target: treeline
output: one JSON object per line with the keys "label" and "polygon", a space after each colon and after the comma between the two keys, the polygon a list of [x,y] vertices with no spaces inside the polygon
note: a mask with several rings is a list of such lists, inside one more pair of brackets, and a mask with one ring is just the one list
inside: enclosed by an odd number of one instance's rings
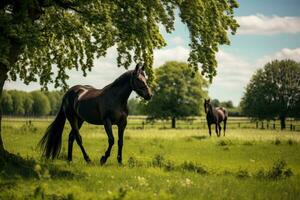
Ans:
{"label": "treeline", "polygon": [[[61,104],[61,100],[63,96],[63,93],[59,91],[36,91],[28,92],[16,90],[3,90],[3,97],[0,105],[2,109],[2,113],[5,115],[18,116],[37,116],[56,115],[59,109]],[[147,115],[144,103],[137,98],[131,98],[128,102],[129,111],[130,115]],[[211,101],[213,106],[217,107],[221,106],[226,108],[228,111],[230,116],[242,116],[241,112],[239,107],[234,107],[232,101],[227,101],[221,102],[217,99],[214,99]]]}
{"label": "treeline", "polygon": [[[211,99],[211,104],[215,107],[222,107],[226,108],[229,114],[229,116],[245,116],[242,112],[240,106],[237,106],[237,107],[233,105],[232,101],[220,101],[217,99],[213,99],[212,101]],[[129,99],[128,103],[129,111],[130,115],[147,115],[147,114],[144,107],[145,107],[144,103],[142,102],[137,98],[131,98],[133,99]]]}
{"label": "treeline", "polygon": [[212,101],[211,99],[211,104],[215,107],[222,107],[226,108],[226,109],[228,112],[229,116],[237,116],[235,117],[241,116],[245,116],[242,112],[241,108],[240,107],[240,106],[235,107],[232,102],[232,101],[228,100],[230,101],[220,101],[217,99],[213,99]]}
{"label": "treeline", "polygon": [[16,90],[4,90],[3,92],[1,104],[0,105],[2,109],[2,113],[5,115],[24,116],[39,116],[52,115],[56,115],[59,109],[61,104],[61,100],[63,93],[56,91],[47,92],[45,91],[36,91],[28,92]]}

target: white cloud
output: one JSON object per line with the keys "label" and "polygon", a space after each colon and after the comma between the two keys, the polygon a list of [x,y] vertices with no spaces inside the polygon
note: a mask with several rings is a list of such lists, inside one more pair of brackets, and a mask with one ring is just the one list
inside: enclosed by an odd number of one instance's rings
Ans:
{"label": "white cloud", "polygon": [[285,48],[281,50],[280,51],[270,55],[267,55],[263,57],[257,61],[257,66],[262,67],[267,63],[272,61],[273,60],[277,59],[279,60],[290,59],[294,60],[298,62],[300,62],[300,48],[292,49]]}
{"label": "white cloud", "polygon": [[296,17],[284,16],[283,17],[277,16],[267,16],[260,14],[255,14],[257,15],[253,15],[236,17],[237,20],[240,25],[240,27],[237,32],[242,35],[242,34],[247,35],[270,35],[284,33],[300,33],[300,17]]}
{"label": "white cloud", "polygon": [[176,46],[178,47],[171,48],[165,49],[167,48],[156,50],[154,52],[154,66],[157,67],[162,65],[167,61],[173,60],[178,61],[187,61],[189,54],[189,49],[186,48],[181,46]]}
{"label": "white cloud", "polygon": [[176,46],[182,46],[185,42],[183,38],[179,36],[176,36],[171,38],[171,42]]}
{"label": "white cloud", "polygon": [[264,56],[260,59],[251,61],[240,57],[234,54],[221,51],[217,54],[218,66],[217,70],[218,74],[214,79],[212,85],[210,86],[209,93],[211,97],[220,99],[221,100],[233,100],[234,104],[237,105],[242,97],[244,90],[250,79],[255,72],[258,68],[262,68],[265,64],[271,61],[276,59],[280,60],[287,59],[291,59],[300,62],[300,48],[292,49],[284,48],[284,49],[269,55]]}

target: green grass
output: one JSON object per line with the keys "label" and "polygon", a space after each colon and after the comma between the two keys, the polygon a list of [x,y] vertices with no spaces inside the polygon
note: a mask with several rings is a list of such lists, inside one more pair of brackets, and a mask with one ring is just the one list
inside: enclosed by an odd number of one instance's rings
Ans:
{"label": "green grass", "polygon": [[[78,146],[74,143],[73,161],[69,163],[65,160],[67,143],[67,136],[70,129],[67,125],[63,140],[63,148],[59,160],[47,161],[40,158],[40,152],[36,150],[36,145],[50,121],[44,120],[32,120],[32,126],[25,125],[25,121],[21,119],[14,121],[3,121],[3,137],[6,149],[13,154],[18,154],[24,159],[16,162],[1,163],[0,182],[0,199],[299,199],[300,193],[300,136],[298,132],[245,129],[229,129],[226,137],[217,138],[214,134],[209,138],[206,129],[181,129],[177,130],[167,129],[126,129],[123,152],[123,165],[119,166],[116,159],[117,145],[114,145],[111,156],[105,166],[100,166],[99,161],[107,146],[107,138],[103,127],[88,125],[84,125],[81,130],[85,147],[92,160],[92,164],[86,164]],[[116,128],[113,134],[117,137]]]}

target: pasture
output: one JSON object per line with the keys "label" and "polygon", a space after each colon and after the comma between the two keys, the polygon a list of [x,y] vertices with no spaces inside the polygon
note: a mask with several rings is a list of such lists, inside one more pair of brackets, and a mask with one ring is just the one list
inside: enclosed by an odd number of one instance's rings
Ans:
{"label": "pasture", "polygon": [[[59,159],[52,161],[47,161],[40,158],[40,152],[35,148],[50,121],[46,120],[33,120],[29,125],[24,119],[12,120],[3,118],[3,140],[8,151],[19,156],[12,157],[10,162],[0,164],[0,199],[300,199],[300,133],[288,131],[233,128],[229,126],[226,137],[217,138],[213,131],[212,137],[208,137],[208,130],[200,127],[191,129],[188,126],[175,130],[150,126],[143,129],[133,126],[125,131],[123,155],[123,165],[117,164],[117,146],[115,142],[110,158],[104,166],[100,166],[99,160],[107,146],[107,137],[102,127],[84,124],[80,131],[83,138],[84,145],[92,161],[91,165],[85,163],[78,145],[74,144],[73,160],[70,164],[66,160],[67,137],[70,129],[67,124],[63,136],[63,147]],[[114,135],[117,142],[116,130],[114,127]]]}

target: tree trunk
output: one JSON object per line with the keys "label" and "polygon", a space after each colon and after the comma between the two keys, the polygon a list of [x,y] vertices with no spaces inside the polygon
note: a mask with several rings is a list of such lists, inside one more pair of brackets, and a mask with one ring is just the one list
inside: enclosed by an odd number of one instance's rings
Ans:
{"label": "tree trunk", "polygon": [[286,124],[285,121],[286,117],[282,115],[281,117],[280,115],[280,117],[281,130],[284,130],[286,128]]}
{"label": "tree trunk", "polygon": [[174,117],[172,117],[172,128],[174,128],[175,130],[176,126],[176,118]]}
{"label": "tree trunk", "polygon": [[4,148],[2,137],[2,127],[1,129],[2,125],[1,126],[2,119],[2,109],[1,107],[2,95],[4,84],[5,80],[6,82],[7,76],[7,71],[4,65],[0,64],[0,153],[3,153],[5,151]]}

